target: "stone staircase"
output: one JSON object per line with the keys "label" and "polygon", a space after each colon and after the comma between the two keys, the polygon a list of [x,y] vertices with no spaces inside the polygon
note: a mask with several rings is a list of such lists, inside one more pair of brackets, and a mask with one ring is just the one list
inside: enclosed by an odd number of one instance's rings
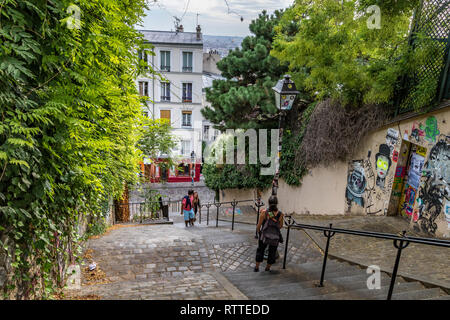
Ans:
{"label": "stone staircase", "polygon": [[[390,283],[390,275],[381,272],[381,289],[368,290],[367,281],[370,275],[366,273],[366,269],[344,262],[329,260],[327,264],[324,287],[318,287],[322,266],[322,261],[311,262],[297,265],[288,265],[286,270],[281,269],[281,261],[275,265],[274,272],[264,272],[265,263],[261,264],[259,272],[246,271],[242,272],[228,272],[222,273],[229,281],[251,300],[386,300]],[[397,277],[392,298],[394,300],[450,300],[450,295],[440,288],[434,287],[427,287],[417,281],[407,281],[401,277]]]}

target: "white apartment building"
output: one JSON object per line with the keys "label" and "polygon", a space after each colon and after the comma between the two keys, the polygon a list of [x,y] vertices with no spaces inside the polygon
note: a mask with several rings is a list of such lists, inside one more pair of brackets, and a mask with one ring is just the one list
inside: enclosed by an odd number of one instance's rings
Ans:
{"label": "white apartment building", "polygon": [[190,162],[194,151],[195,163],[200,163],[202,155],[202,123],[204,119],[201,113],[203,94],[202,96],[203,81],[202,77],[203,67],[203,43],[201,29],[197,26],[197,32],[183,32],[181,27],[178,32],[164,31],[141,31],[146,41],[152,44],[154,55],[142,56],[156,71],[161,73],[163,78],[152,75],[141,75],[137,80],[137,84],[140,94],[150,98],[144,111],[148,116],[155,119],[164,118],[169,119],[173,128],[173,132],[179,139],[178,149],[173,150],[174,154],[180,156],[183,162]]}

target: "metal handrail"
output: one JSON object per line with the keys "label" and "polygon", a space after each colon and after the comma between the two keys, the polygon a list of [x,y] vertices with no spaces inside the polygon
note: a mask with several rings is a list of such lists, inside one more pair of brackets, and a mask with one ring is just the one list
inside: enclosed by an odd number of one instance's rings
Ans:
{"label": "metal handrail", "polygon": [[368,231],[354,230],[338,228],[333,228],[331,223],[328,227],[296,223],[291,215],[286,215],[285,224],[287,227],[287,235],[285,245],[285,252],[283,260],[283,269],[286,269],[286,265],[289,239],[290,233],[290,229],[307,229],[317,231],[323,231],[324,235],[327,239],[325,250],[319,287],[323,287],[327,260],[330,242],[331,238],[337,233],[351,235],[361,236],[387,240],[393,240],[393,245],[397,250],[397,254],[392,274],[387,300],[391,300],[401,257],[402,250],[409,246],[410,243],[415,243],[440,247],[450,248],[450,241],[446,240],[406,236],[406,231],[403,231],[401,236],[393,234]]}

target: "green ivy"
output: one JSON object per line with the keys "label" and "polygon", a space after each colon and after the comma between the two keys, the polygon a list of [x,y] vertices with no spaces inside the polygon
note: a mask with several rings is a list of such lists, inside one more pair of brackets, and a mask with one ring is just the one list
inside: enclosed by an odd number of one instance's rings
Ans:
{"label": "green ivy", "polygon": [[132,49],[148,50],[140,34],[132,27],[140,22],[146,7],[145,0],[100,0],[96,1],[84,0],[75,1],[81,12],[81,29],[67,28],[71,15],[67,10],[72,0],[51,1],[3,0],[0,4],[0,231],[0,257],[4,252],[9,258],[8,281],[3,290],[5,297],[21,299],[49,297],[56,287],[63,285],[66,264],[74,261],[80,252],[81,239],[77,228],[86,220],[93,232],[101,232],[105,209],[110,197],[122,196],[124,181],[135,181],[141,155],[135,146],[140,137],[141,115],[141,100],[137,92],[134,80],[144,67]]}

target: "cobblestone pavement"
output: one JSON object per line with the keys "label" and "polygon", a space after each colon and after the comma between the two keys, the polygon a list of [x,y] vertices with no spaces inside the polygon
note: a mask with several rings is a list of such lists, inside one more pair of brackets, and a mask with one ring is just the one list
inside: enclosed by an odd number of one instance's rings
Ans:
{"label": "cobblestone pavement", "polygon": [[[418,280],[443,287],[450,288],[450,268],[448,267],[450,259],[450,249],[418,244],[410,244],[402,253],[398,274],[405,277]],[[356,236],[337,234],[331,239],[329,252],[330,256],[339,258],[365,266],[378,265],[383,271],[392,272],[397,252],[393,245],[392,241]],[[398,234],[405,230],[409,236],[428,237],[410,229],[408,221],[399,217],[369,216],[317,216],[293,215],[297,223],[327,226],[331,223],[337,228]],[[325,249],[326,239],[321,232],[307,230],[307,234],[321,247]],[[239,221],[255,224],[256,214],[244,214],[238,217]],[[230,217],[224,214],[220,219],[232,221]],[[293,236],[303,231],[294,231]]]}
{"label": "cobblestone pavement", "polygon": [[[215,227],[215,220],[211,220],[208,228],[205,221],[193,227],[186,228],[180,215],[174,214],[170,216],[174,221],[174,225],[151,225],[126,227],[114,230],[97,239],[89,240],[86,249],[91,252],[92,260],[96,262],[97,268],[105,273],[105,277],[99,283],[89,284],[85,276],[82,280],[81,290],[69,293],[81,296],[95,295],[105,299],[244,299],[247,298],[220,274],[221,272],[244,271],[252,272],[257,243],[254,237],[255,225],[240,224],[231,232],[230,223],[221,221],[218,228]],[[322,255],[317,247],[307,236],[303,235],[296,238],[289,246],[288,263],[302,263],[321,259]],[[280,268],[284,250],[283,244],[278,248],[281,258],[273,267]]]}

